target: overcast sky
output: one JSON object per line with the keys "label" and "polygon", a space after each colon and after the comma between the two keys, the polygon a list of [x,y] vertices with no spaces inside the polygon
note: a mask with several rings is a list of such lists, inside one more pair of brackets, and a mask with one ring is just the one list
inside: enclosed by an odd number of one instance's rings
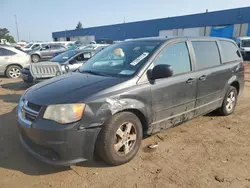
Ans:
{"label": "overcast sky", "polygon": [[125,17],[126,22],[138,21],[143,20],[158,18],[177,16],[189,14],[205,12],[206,9],[213,11],[227,9],[250,6],[250,0],[210,0],[208,1],[196,0],[119,0],[51,0],[0,0],[0,28],[6,27],[16,39],[16,31],[14,15],[16,14],[17,16],[20,40],[29,40],[29,33],[31,40],[40,40],[48,41],[52,40],[52,32],[68,29],[74,29],[76,26],[78,21],[81,21],[84,27],[98,26],[111,24],[122,23]]}

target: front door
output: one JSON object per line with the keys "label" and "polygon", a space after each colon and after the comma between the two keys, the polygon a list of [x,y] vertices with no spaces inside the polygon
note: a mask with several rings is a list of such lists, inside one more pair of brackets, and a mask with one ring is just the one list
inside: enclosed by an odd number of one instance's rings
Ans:
{"label": "front door", "polygon": [[186,121],[194,116],[194,110],[196,99],[196,86],[197,88],[196,76],[194,72],[192,72],[192,64],[190,58],[189,52],[186,41],[182,41],[169,45],[161,52],[153,63],[154,66],[160,64],[167,64],[172,66],[174,75],[170,78],[166,78],[158,79],[151,83],[152,103],[152,108],[154,115],[153,132],[157,132],[159,131],[181,123]]}

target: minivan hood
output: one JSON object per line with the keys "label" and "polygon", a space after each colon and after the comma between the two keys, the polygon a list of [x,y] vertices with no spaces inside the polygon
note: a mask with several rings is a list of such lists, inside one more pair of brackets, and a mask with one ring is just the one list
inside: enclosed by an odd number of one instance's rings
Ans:
{"label": "minivan hood", "polygon": [[69,73],[64,75],[58,76],[48,80],[35,85],[29,89],[27,91],[24,95],[24,99],[35,104],[46,106],[52,104],[57,104],[76,103],[84,101],[85,98],[102,90],[115,85],[121,83],[123,79],[119,78],[111,77],[107,77],[88,74],[78,73]]}

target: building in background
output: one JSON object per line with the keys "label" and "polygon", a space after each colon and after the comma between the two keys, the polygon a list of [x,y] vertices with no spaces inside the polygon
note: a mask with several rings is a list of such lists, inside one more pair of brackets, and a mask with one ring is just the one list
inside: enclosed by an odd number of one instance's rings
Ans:
{"label": "building in background", "polygon": [[52,32],[52,36],[55,41],[80,41],[86,43],[93,41],[100,38],[106,38],[119,41],[121,40],[135,38],[151,37],[160,36],[164,37],[181,36],[213,36],[222,37],[233,38],[237,36],[250,36],[250,7],[240,8],[234,9],[203,13],[190,15],[166,18],[143,21],[134,22],[119,24],[87,28],[82,29],[68,30],[56,32]]}

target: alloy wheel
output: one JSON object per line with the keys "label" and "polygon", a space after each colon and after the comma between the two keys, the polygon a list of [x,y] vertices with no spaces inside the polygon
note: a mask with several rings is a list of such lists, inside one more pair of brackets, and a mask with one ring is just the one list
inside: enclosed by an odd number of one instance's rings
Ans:
{"label": "alloy wheel", "polygon": [[125,122],[127,123],[122,124],[118,129],[116,133],[114,148],[115,152],[119,155],[127,155],[133,148],[136,142],[137,136],[136,130],[134,124],[130,122]]}
{"label": "alloy wheel", "polygon": [[226,106],[226,110],[229,112],[231,112],[234,108],[236,101],[236,94],[232,91],[231,91],[228,96],[227,99]]}

